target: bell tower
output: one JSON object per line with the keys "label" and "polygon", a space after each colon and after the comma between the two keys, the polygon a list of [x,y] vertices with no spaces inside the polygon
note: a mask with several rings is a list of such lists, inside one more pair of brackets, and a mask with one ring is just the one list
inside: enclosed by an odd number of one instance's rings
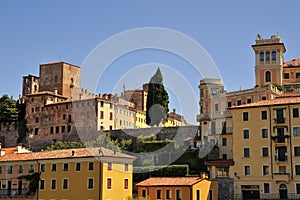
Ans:
{"label": "bell tower", "polygon": [[268,39],[263,39],[259,33],[257,36],[255,45],[251,45],[255,53],[255,70],[256,84],[261,86],[275,82],[282,84],[283,60],[283,55],[286,51],[284,44],[281,40],[280,35],[273,35]]}

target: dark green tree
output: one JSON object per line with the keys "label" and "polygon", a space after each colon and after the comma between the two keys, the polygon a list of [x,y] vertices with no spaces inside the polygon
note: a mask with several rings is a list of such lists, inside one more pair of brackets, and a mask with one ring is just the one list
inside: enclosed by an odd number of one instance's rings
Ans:
{"label": "dark green tree", "polygon": [[6,122],[10,123],[17,120],[18,118],[18,113],[17,104],[16,100],[12,99],[12,96],[10,99],[7,94],[4,94],[0,99],[0,122]]}
{"label": "dark green tree", "polygon": [[157,125],[158,126],[161,122],[165,123],[167,119],[167,114],[169,111],[168,105],[169,103],[169,97],[167,92],[164,87],[163,82],[163,77],[159,68],[158,68],[155,74],[152,76],[148,85],[148,93],[146,105],[146,124],[150,125],[151,126]]}

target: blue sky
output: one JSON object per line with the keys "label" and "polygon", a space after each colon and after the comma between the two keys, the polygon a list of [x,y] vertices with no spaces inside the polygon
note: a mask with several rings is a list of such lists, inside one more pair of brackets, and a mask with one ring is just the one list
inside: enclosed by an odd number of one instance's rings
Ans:
{"label": "blue sky", "polygon": [[[300,44],[299,29],[299,10],[300,2],[295,0],[283,1],[261,1],[257,0],[247,1],[171,1],[167,0],[163,1],[156,0],[150,1],[133,0],[129,1],[72,1],[66,0],[58,1],[25,1],[1,0],[0,5],[0,55],[1,61],[0,86],[0,95],[8,94],[16,99],[21,92],[21,86],[22,76],[29,74],[38,75],[39,64],[58,61],[63,61],[80,66],[92,50],[100,43],[111,36],[130,29],[146,27],[161,27],[178,31],[194,39],[206,50],[217,66],[222,76],[225,87],[228,91],[237,90],[242,86],[242,88],[249,88],[254,86],[254,55],[251,46],[255,42],[256,34],[260,33],[264,38],[268,38],[273,34],[279,33],[286,47],[285,61],[300,57],[299,48]],[[156,63],[174,67],[188,79],[198,98],[197,86],[201,77],[194,73],[189,64],[173,55],[157,51],[145,51],[133,53],[124,56],[112,64],[115,70],[125,65],[125,71],[145,63]],[[99,82],[98,92],[110,92],[111,86],[110,81]],[[190,113],[186,117],[194,123],[195,116],[200,108]],[[170,110],[174,107],[178,110],[176,101],[171,99]],[[146,83],[155,71],[156,65],[149,73]],[[130,84],[125,83],[127,90]],[[113,93],[121,89],[117,88]],[[138,82],[135,87],[139,87]]]}

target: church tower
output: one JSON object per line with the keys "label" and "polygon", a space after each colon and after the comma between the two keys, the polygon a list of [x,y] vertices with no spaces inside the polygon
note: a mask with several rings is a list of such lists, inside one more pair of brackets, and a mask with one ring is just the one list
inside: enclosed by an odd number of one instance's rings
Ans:
{"label": "church tower", "polygon": [[255,52],[255,70],[256,84],[261,86],[275,82],[282,84],[283,60],[283,55],[286,51],[284,44],[281,40],[279,35],[272,35],[270,39],[263,39],[259,33],[256,39],[256,44],[251,46]]}

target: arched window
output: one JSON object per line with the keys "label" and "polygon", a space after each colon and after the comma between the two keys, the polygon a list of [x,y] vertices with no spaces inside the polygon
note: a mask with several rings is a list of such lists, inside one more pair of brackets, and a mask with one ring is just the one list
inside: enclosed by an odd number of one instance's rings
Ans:
{"label": "arched window", "polygon": [[279,189],[287,189],[287,188],[286,184],[280,184]]}
{"label": "arched window", "polygon": [[276,61],[276,51],[272,51],[272,61]]}
{"label": "arched window", "polygon": [[266,61],[270,61],[270,52],[268,50],[266,53]]}
{"label": "arched window", "polygon": [[266,71],[265,74],[265,82],[271,82],[271,72],[270,71]]}
{"label": "arched window", "polygon": [[260,52],[259,54],[259,58],[260,62],[263,62],[264,60],[264,52]]}

